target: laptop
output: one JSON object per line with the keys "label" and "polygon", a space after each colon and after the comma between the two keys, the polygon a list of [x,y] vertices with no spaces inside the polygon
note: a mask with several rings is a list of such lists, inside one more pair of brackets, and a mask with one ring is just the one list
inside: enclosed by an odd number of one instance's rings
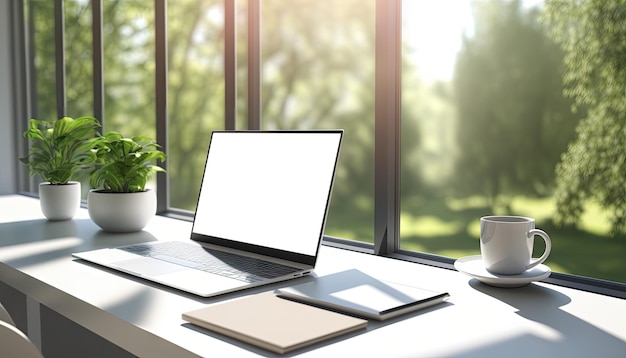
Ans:
{"label": "laptop", "polygon": [[213,131],[211,138],[190,239],[181,241],[155,241],[119,247],[94,250],[71,254],[76,258],[84,260],[197,295],[208,297],[295,278],[310,274],[314,269],[323,235],[344,130],[304,131]]}

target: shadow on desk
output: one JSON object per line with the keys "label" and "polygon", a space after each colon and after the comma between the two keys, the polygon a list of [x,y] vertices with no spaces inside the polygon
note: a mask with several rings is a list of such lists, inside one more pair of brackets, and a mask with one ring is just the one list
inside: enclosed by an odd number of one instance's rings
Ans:
{"label": "shadow on desk", "polygon": [[64,257],[68,257],[75,252],[157,240],[154,236],[145,231],[127,234],[112,234],[102,231],[90,219],[79,219],[60,221],[49,221],[45,219],[0,223],[0,248],[2,252],[2,261],[12,266],[17,267],[28,265],[32,263],[40,263]]}
{"label": "shadow on desk", "polygon": [[[529,346],[540,356],[552,356],[551,351],[558,351],[560,356],[581,357],[624,357],[626,350],[626,342],[621,339],[590,324],[584,320],[564,311],[561,307],[570,303],[571,299],[562,293],[543,286],[533,284],[520,288],[497,288],[486,285],[476,280],[470,280],[470,286],[474,289],[501,301],[517,309],[516,314],[528,320],[535,322],[544,326],[546,334],[542,336],[527,334],[523,334],[496,344],[482,347],[459,355],[465,357],[505,356],[510,357],[516,356],[516,352],[527,352]],[[568,352],[562,351],[565,346]],[[623,314],[615,311],[616,315]]]}

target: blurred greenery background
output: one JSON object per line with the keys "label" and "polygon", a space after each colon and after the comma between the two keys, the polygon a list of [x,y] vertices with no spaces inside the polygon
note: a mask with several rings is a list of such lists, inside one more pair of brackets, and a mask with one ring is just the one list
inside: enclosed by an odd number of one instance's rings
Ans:
{"label": "blurred greenery background", "polygon": [[[624,88],[619,81],[603,81],[596,68],[614,69],[604,79],[625,74],[625,1],[615,0],[610,7],[600,0],[568,1],[460,0],[423,1],[403,0],[402,5],[401,197],[400,248],[456,258],[479,253],[479,216],[494,214],[531,215],[553,240],[553,252],[546,263],[555,271],[626,283],[626,232],[622,218],[626,215],[626,162]],[[365,242],[373,242],[374,178],[375,0],[263,0],[261,9],[262,129],[344,128],[345,138],[325,234]],[[168,168],[170,207],[194,211],[211,131],[224,128],[224,12],[221,0],[168,0]],[[155,136],[155,100],[154,17],[153,0],[104,0],[103,5],[105,130],[116,130],[128,135]],[[87,0],[65,0],[65,25],[68,116],[93,115],[91,3]],[[26,15],[34,27],[30,37],[35,67],[35,117],[48,120],[56,117],[53,2],[48,0],[28,0]],[[247,129],[247,2],[237,1],[238,129]],[[608,138],[614,139],[594,152],[588,144]],[[589,53],[585,52],[575,44],[584,40]],[[592,133],[584,128],[610,128]],[[618,87],[604,91],[607,82]]]}

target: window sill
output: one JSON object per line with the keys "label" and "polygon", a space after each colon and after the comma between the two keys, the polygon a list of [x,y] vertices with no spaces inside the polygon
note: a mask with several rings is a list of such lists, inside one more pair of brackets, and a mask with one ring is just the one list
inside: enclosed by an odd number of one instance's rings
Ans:
{"label": "window sill", "polygon": [[[589,277],[563,273],[553,272],[544,282],[556,285],[609,296],[619,298],[626,299],[626,284]],[[386,257],[450,270],[454,270],[454,263],[455,259],[426,253],[409,251],[400,249],[397,252],[386,255]],[[324,236],[323,245],[373,255],[375,254],[374,245],[369,243],[327,236]],[[168,218],[190,222],[193,222],[193,212],[184,210],[171,209],[166,212],[157,215]],[[29,197],[38,198],[34,193],[19,193]],[[86,201],[83,201],[81,206],[86,209]]]}
{"label": "window sill", "polygon": [[[542,282],[544,282],[556,285],[604,295],[619,298],[626,299],[626,284],[570,274],[552,272],[550,276]],[[396,252],[385,256],[390,258],[427,265],[450,270],[454,270],[454,263],[455,259],[424,253],[405,250],[399,250]],[[332,237],[324,237],[323,245],[369,254],[374,254],[374,246],[370,244]]]}

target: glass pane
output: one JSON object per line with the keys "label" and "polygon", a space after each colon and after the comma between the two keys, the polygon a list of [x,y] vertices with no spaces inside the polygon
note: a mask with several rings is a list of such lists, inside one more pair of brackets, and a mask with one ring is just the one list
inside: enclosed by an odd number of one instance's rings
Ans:
{"label": "glass pane", "polygon": [[154,7],[152,2],[148,1],[120,0],[104,0],[103,6],[104,78],[105,104],[104,131],[117,131],[128,137],[140,135],[154,138],[156,134],[155,125],[155,86]]}
{"label": "glass pane", "polygon": [[297,0],[293,1],[263,0],[262,5],[262,129],[319,129],[344,128],[345,134],[325,233],[331,236],[373,242],[374,195],[373,191],[374,135],[374,117],[375,1],[349,0]]}
{"label": "glass pane", "polygon": [[[534,216],[538,226],[549,233],[553,243],[552,253],[545,263],[555,271],[626,282],[626,237],[611,237],[606,213],[595,203],[588,203],[578,226],[566,228],[555,224],[555,167],[575,136],[575,127],[585,115],[584,110],[572,113],[572,101],[563,96],[562,78],[564,71],[562,50],[547,35],[546,27],[538,20],[544,5],[539,1],[407,1],[402,2],[403,16],[402,153],[401,220],[400,224],[401,248],[457,258],[479,253],[479,217],[490,214]],[[543,250],[543,244],[536,240],[535,257]],[[595,252],[597,260],[589,260],[589,252]]]}
{"label": "glass pane", "polygon": [[90,2],[85,0],[77,0],[73,1],[65,1],[65,51],[66,73],[66,93],[67,115],[74,118],[85,116],[93,116],[93,95],[92,26],[92,14]]}
{"label": "glass pane", "polygon": [[31,20],[27,22],[31,27],[29,43],[30,42],[34,65],[32,77],[33,92],[34,96],[31,99],[33,106],[32,117],[43,120],[53,120],[57,118],[56,99],[55,53],[54,24],[54,2],[47,0],[34,0],[29,2],[26,16]]}
{"label": "glass pane", "polygon": [[211,133],[211,130],[224,129],[224,77],[223,64],[224,42],[223,38],[224,24],[224,11],[222,1],[188,0],[169,0],[168,5],[168,128],[168,164],[170,207],[194,211],[196,206],[198,194]]}

